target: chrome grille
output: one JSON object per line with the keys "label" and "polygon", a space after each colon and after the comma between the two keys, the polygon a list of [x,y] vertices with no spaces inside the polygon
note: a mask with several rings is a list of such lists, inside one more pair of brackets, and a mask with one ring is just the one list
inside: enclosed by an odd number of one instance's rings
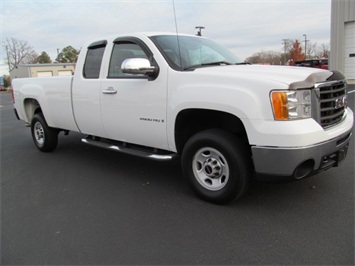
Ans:
{"label": "chrome grille", "polygon": [[343,81],[333,81],[331,82],[327,82],[319,84],[315,87],[319,89],[320,113],[320,125],[324,128],[326,128],[334,125],[341,121],[342,121],[346,108],[347,103],[346,92],[346,83]]}

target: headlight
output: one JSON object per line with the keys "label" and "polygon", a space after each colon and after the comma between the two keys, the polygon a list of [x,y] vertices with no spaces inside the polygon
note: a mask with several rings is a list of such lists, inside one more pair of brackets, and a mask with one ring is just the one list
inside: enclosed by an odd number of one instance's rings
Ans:
{"label": "headlight", "polygon": [[270,96],[275,120],[290,120],[307,118],[311,117],[311,90],[301,90],[299,91],[272,91]]}

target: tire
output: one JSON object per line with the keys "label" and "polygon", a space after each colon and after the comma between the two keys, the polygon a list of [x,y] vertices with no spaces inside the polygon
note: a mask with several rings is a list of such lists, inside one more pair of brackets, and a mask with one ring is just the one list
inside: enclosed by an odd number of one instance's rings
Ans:
{"label": "tire", "polygon": [[58,135],[59,131],[56,129],[49,127],[46,122],[44,118],[42,113],[38,113],[36,114],[35,114],[31,122],[31,131],[33,140],[36,146],[40,151],[45,152],[50,152],[54,150],[57,146],[58,140]]}
{"label": "tire", "polygon": [[184,176],[188,181],[193,189],[199,197],[207,201],[218,204],[225,204],[241,197],[247,191],[252,174],[252,169],[251,156],[249,147],[234,135],[226,131],[217,129],[213,129],[200,132],[190,138],[187,142],[182,153],[182,169]]}

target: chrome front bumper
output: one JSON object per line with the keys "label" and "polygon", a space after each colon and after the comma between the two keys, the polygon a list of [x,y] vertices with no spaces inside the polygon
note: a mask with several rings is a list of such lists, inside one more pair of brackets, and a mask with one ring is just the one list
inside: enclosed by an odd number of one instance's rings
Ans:
{"label": "chrome front bumper", "polygon": [[252,146],[252,153],[256,174],[260,176],[278,176],[291,177],[295,179],[300,179],[305,177],[330,168],[338,166],[346,156],[349,144],[352,135],[351,130],[333,139],[328,141],[305,147],[274,147]]}

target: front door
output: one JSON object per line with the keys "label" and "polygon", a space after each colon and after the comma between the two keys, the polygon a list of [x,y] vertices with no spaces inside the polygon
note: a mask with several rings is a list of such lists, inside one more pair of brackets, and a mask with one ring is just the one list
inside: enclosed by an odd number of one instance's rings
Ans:
{"label": "front door", "polygon": [[130,58],[143,58],[150,59],[152,64],[154,60],[148,48],[138,41],[130,39],[120,39],[115,41],[114,47],[111,56],[107,79],[103,80],[101,84],[101,104],[102,122],[107,138],[147,146],[167,149],[166,116],[166,107],[167,89],[166,80],[163,79],[161,73],[155,80],[149,80],[148,77],[140,74],[135,75],[122,73],[121,65],[124,60]]}

